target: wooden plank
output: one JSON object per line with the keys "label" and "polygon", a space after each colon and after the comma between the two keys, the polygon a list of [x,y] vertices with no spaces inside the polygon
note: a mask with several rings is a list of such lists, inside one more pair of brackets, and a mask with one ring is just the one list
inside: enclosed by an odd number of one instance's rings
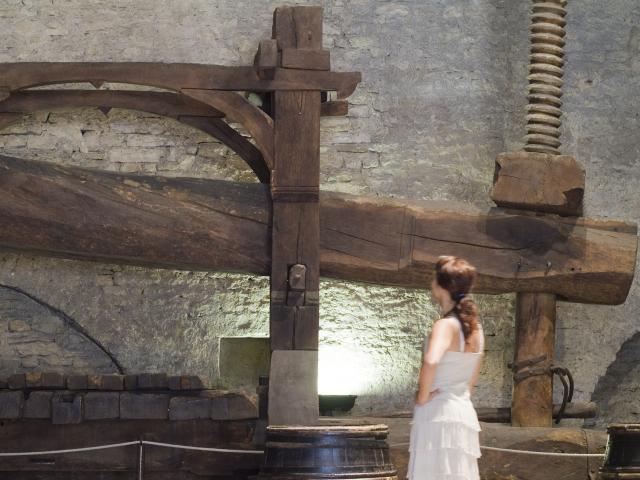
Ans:
{"label": "wooden plank", "polygon": [[272,170],[274,165],[273,154],[274,148],[273,144],[274,132],[274,127],[273,120],[267,114],[250,103],[242,96],[235,92],[186,89],[182,91],[188,96],[224,112],[229,121],[239,123],[245,128],[254,139],[258,148],[262,154],[268,168]]}
{"label": "wooden plank", "polygon": [[[511,212],[498,208],[482,209],[459,203],[371,198],[324,191],[320,193],[321,274],[326,277],[414,288],[428,288],[438,255],[448,252],[468,259],[477,267],[478,275],[474,292],[492,294],[521,291],[555,293],[560,301],[617,305],[625,301],[634,276],[637,245],[637,225],[631,222]],[[271,256],[269,193],[265,185],[208,180],[127,175],[0,157],[0,246],[70,258],[196,270],[229,270],[269,275]]]}
{"label": "wooden plank", "polygon": [[146,112],[174,118],[184,115],[214,117],[224,117],[223,113],[209,105],[197,101],[187,96],[170,92],[140,91],[106,90],[34,90],[16,92],[0,103],[0,113],[30,113],[40,110],[50,110],[63,108],[92,107],[121,108]]}
{"label": "wooden plank", "polygon": [[23,63],[0,63],[0,85],[5,85],[13,92],[32,87],[55,84],[88,82],[93,83],[107,82],[114,83],[127,83],[167,89],[177,91],[184,89],[228,90],[233,91],[302,91],[306,90],[329,91],[337,91],[339,98],[346,98],[354,91],[361,78],[360,72],[336,72],[301,70],[276,68],[272,79],[262,79],[257,76],[253,66],[241,66],[237,67],[195,64],[139,62],[115,62],[111,63],[99,62],[25,62]]}
{"label": "wooden plank", "polygon": [[547,369],[553,363],[555,346],[556,300],[553,294],[519,292],[516,297],[516,344],[514,356],[514,363],[517,367],[519,363],[540,358],[544,360],[515,370],[511,414],[511,426],[536,427],[552,427],[553,404],[552,399],[552,376],[550,372],[540,375],[532,375],[518,381],[518,376],[533,372],[538,369]]}
{"label": "wooden plank", "polygon": [[284,48],[282,51],[282,67],[285,68],[312,70],[330,70],[330,52],[327,50],[318,50],[291,48]]}

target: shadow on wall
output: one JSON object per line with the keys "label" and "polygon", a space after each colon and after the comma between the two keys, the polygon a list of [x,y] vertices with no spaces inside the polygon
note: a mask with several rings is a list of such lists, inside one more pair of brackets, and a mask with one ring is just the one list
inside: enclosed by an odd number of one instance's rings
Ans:
{"label": "shadow on wall", "polygon": [[596,402],[598,409],[598,415],[595,426],[604,427],[610,423],[640,423],[640,332],[636,332],[633,336],[623,343],[614,360],[608,367],[605,374],[599,379],[592,396],[592,401]]}
{"label": "shadow on wall", "polygon": [[11,374],[37,370],[42,371],[55,371],[61,373],[124,373],[122,368],[110,352],[88,333],[78,323],[63,312],[51,306],[28,293],[14,287],[0,285],[0,326],[4,337],[0,342],[0,375],[6,376]]}

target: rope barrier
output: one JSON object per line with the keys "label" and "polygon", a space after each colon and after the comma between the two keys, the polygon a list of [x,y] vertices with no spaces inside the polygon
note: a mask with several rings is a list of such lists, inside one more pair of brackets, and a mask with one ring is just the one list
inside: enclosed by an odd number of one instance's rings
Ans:
{"label": "rope barrier", "polygon": [[[523,450],[510,449],[504,448],[484,446],[482,445],[479,447],[482,449],[515,453],[529,454],[536,455],[558,456],[577,457],[604,457],[606,454],[591,454],[573,453],[551,452],[546,452]],[[399,443],[390,445],[390,447],[408,446],[411,443],[408,442],[404,443]]]}
{"label": "rope barrier", "polygon": [[262,454],[265,451],[261,450],[251,450],[229,449],[224,449],[204,447],[200,447],[180,445],[143,440],[142,442],[145,444],[171,448],[190,450],[209,451],[217,452],[234,453]]}
{"label": "rope barrier", "polygon": [[98,446],[59,450],[28,452],[1,452],[0,457],[23,456],[49,455],[56,454],[74,453],[76,452],[97,450],[115,448],[132,445],[141,445],[145,444],[178,449],[207,451],[211,452],[234,453],[263,454],[264,450],[220,449],[222,448],[200,447],[156,442],[145,440],[137,440],[137,441],[109,444]]}
{"label": "rope barrier", "polygon": [[4,452],[0,453],[0,457],[21,456],[27,456],[46,455],[66,453],[71,453],[85,451],[97,450],[104,449],[115,448],[132,445],[136,445],[140,443],[140,441],[130,441],[132,442],[127,442],[90,447],[86,447],[70,449],[60,450],[45,451],[27,452]]}
{"label": "rope barrier", "polygon": [[[223,448],[202,447],[174,444],[150,441],[146,440],[139,440],[137,441],[125,442],[98,446],[59,450],[28,452],[0,452],[0,457],[46,455],[70,453],[124,447],[122,446],[139,445],[141,450],[144,444],[177,449],[204,451],[211,452],[230,453],[253,454],[263,454],[264,450],[221,449]],[[520,450],[485,446],[480,446],[481,449],[533,455],[559,456],[572,457],[604,457],[606,454],[589,454],[575,453],[545,452],[524,450]],[[409,442],[404,443],[391,444],[390,447],[409,446]],[[139,467],[142,468],[142,452],[140,452]]]}

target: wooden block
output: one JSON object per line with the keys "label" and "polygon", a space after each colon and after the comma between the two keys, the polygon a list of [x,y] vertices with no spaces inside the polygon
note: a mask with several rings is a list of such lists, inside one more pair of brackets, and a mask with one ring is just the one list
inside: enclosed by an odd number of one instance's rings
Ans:
{"label": "wooden block", "polygon": [[211,413],[211,398],[191,397],[184,396],[182,397],[172,397],[169,404],[169,420],[183,420],[202,419],[209,418]]}
{"label": "wooden block", "polygon": [[168,419],[169,401],[169,394],[135,393],[124,392],[120,394],[120,418],[127,419]]}
{"label": "wooden block", "polygon": [[88,385],[88,380],[86,375],[69,375],[66,379],[66,385],[67,389],[72,390],[86,390]]}
{"label": "wooden block", "polygon": [[269,414],[269,425],[313,425],[317,423],[319,414],[319,408],[317,384],[318,376],[318,352],[301,350],[277,350],[272,352],[269,385],[268,415]]}
{"label": "wooden block", "polygon": [[52,424],[74,424],[82,422],[82,396],[80,395],[64,393],[56,393],[52,399]]}
{"label": "wooden block", "polygon": [[267,79],[272,79],[274,76],[275,70],[278,66],[278,54],[277,41],[274,39],[270,39],[266,40],[262,40],[259,44],[258,50],[254,59],[254,66],[256,69],[260,78]]}
{"label": "wooden block", "polygon": [[51,404],[54,392],[48,391],[34,391],[29,393],[24,405],[24,418],[39,419],[47,419],[52,417],[52,409]]}
{"label": "wooden block", "polygon": [[295,323],[295,307],[291,306],[272,304],[270,307],[270,328],[271,350],[286,350],[293,349],[293,342]]}
{"label": "wooden block", "polygon": [[281,59],[282,67],[285,68],[311,70],[330,70],[330,52],[327,50],[317,50],[294,48],[285,48],[282,50]]}
{"label": "wooden block", "polygon": [[168,379],[166,373],[143,373],[138,375],[137,384],[137,389],[156,389],[156,390],[168,388]]}
{"label": "wooden block", "polygon": [[17,419],[21,417],[24,403],[24,394],[20,391],[16,391],[0,392],[0,419]]}
{"label": "wooden block", "polygon": [[8,381],[8,385],[9,389],[22,389],[26,388],[26,377],[24,373],[17,374],[13,374],[9,377]]}
{"label": "wooden block", "polygon": [[497,155],[492,189],[490,193],[491,198],[499,207],[522,209],[544,212],[556,213],[562,215],[582,215],[582,202],[585,185],[585,170],[572,156],[525,152],[514,152]]}
{"label": "wooden block", "polygon": [[316,305],[312,306],[302,306],[296,307],[295,315],[294,340],[294,349],[299,350],[318,350],[319,332],[319,306]]}
{"label": "wooden block", "polygon": [[327,101],[321,103],[321,116],[325,117],[328,116],[346,116],[348,113],[348,101],[344,100],[338,100],[334,101]]}
{"label": "wooden block", "polygon": [[318,50],[322,48],[322,20],[323,12],[322,7],[316,6],[284,6],[275,9],[273,22],[272,37],[277,40],[279,50],[290,47],[293,48],[314,49]]}
{"label": "wooden block", "polygon": [[98,420],[119,418],[120,412],[120,394],[117,392],[89,392],[84,397],[84,420]]}
{"label": "wooden block", "polygon": [[293,26],[296,37],[296,47],[300,49],[322,49],[323,21],[323,9],[319,6],[293,6],[292,11]]}

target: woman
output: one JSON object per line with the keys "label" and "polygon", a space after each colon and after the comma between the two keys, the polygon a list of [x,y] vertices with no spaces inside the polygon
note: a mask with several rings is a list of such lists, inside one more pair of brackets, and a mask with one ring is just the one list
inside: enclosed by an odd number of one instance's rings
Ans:
{"label": "woman", "polygon": [[444,316],[435,322],[428,343],[427,351],[423,347],[423,358],[410,435],[410,455],[407,477],[412,480],[479,480],[477,459],[481,456],[479,445],[479,433],[481,429],[470,397],[478,380],[484,348],[484,336],[475,304],[468,295],[475,279],[476,269],[463,259],[452,256],[440,256],[435,266],[435,277],[431,284],[432,295],[439,304]]}

